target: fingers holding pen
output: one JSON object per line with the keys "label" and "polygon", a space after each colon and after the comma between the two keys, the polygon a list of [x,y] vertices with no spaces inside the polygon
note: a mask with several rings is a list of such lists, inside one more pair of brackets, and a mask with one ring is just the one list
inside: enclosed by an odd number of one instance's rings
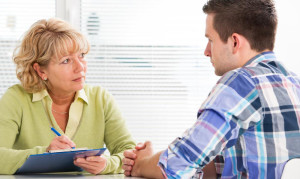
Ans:
{"label": "fingers holding pen", "polygon": [[50,144],[46,150],[46,151],[53,150],[66,149],[75,148],[76,146],[74,142],[67,136],[65,135],[60,135],[62,136],[58,136],[53,139]]}
{"label": "fingers holding pen", "polygon": [[57,137],[59,142],[62,144],[68,145],[70,149],[71,148],[75,148],[76,146],[74,142],[67,136],[65,135],[61,135],[63,136],[59,136]]}
{"label": "fingers holding pen", "polygon": [[66,149],[75,148],[76,146],[74,142],[67,136],[65,135],[61,135],[55,128],[50,126],[52,131],[58,136],[56,137],[52,140],[50,144],[46,150],[48,152],[49,150],[53,150]]}

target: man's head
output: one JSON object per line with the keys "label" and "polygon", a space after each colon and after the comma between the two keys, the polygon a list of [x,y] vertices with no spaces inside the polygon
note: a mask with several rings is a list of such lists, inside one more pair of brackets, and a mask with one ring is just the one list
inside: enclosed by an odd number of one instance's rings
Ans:
{"label": "man's head", "polygon": [[237,33],[244,36],[248,40],[250,44],[252,49],[259,52],[267,49],[269,50],[273,50],[275,41],[275,37],[277,25],[277,16],[274,3],[272,0],[209,0],[203,7],[203,11],[207,14],[215,14],[213,25],[215,29],[218,33],[222,41],[226,43],[228,38],[234,33]]}
{"label": "man's head", "polygon": [[[275,37],[277,25],[277,18],[275,6],[272,0],[209,0],[203,7],[203,11],[207,14],[206,31],[206,35],[209,39],[209,41],[204,55],[210,56],[214,65],[217,75],[222,75],[226,72],[242,66],[247,59],[246,54],[249,51],[258,52],[273,50],[275,41]],[[217,48],[216,43],[220,44]],[[247,52],[247,44],[249,48]],[[216,40],[222,41],[220,43]]]}

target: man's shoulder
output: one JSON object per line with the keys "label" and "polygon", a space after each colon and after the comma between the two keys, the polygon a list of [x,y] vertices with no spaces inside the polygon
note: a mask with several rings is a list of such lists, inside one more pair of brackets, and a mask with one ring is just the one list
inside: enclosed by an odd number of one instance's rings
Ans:
{"label": "man's shoulder", "polygon": [[223,98],[227,96],[232,96],[229,98],[233,98],[233,96],[236,96],[236,100],[246,96],[253,91],[256,87],[255,83],[248,72],[243,69],[240,68],[230,71],[223,75],[211,91],[210,96],[213,95],[221,96],[219,97]]}
{"label": "man's shoulder", "polygon": [[265,60],[267,61],[262,61],[254,65],[241,67],[230,71],[226,73],[221,77],[220,82],[226,83],[230,82],[234,80],[249,79],[253,79],[257,77],[275,75],[287,76],[291,76],[297,78],[298,78],[296,74],[290,71],[283,65],[278,61],[271,61]]}
{"label": "man's shoulder", "polygon": [[276,75],[293,76],[297,76],[297,75],[285,67],[280,61],[272,60],[265,60],[259,62],[254,65],[253,65],[242,67],[242,69],[246,71],[252,76],[271,75]]}
{"label": "man's shoulder", "polygon": [[239,68],[229,71],[222,76],[218,82],[218,83],[227,84],[227,85],[233,83],[235,83],[237,81],[246,81],[244,80],[248,81],[251,80],[251,76],[252,76],[250,72],[247,69],[243,68]]}

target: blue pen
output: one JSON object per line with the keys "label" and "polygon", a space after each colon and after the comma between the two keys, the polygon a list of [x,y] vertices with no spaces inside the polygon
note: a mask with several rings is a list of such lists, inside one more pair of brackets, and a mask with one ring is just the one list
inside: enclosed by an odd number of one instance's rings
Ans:
{"label": "blue pen", "polygon": [[[61,136],[61,135],[55,128],[51,127],[51,129],[57,136]],[[72,147],[72,149],[75,149],[75,147]]]}
{"label": "blue pen", "polygon": [[57,136],[61,136],[61,135],[55,128],[51,127],[51,129]]}

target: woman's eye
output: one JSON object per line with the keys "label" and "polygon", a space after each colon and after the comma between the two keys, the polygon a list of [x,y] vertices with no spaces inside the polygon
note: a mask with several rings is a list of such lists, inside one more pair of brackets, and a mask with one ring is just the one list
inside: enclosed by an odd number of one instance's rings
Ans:
{"label": "woman's eye", "polygon": [[84,58],[85,54],[86,53],[81,53],[80,56],[82,58]]}
{"label": "woman's eye", "polygon": [[66,59],[61,63],[66,64],[69,62],[69,59]]}

